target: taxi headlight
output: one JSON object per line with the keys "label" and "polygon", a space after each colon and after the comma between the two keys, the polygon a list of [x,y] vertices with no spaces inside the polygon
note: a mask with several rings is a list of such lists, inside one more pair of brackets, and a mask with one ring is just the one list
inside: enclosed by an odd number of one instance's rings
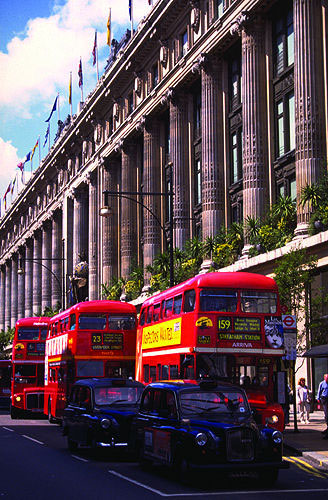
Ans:
{"label": "taxi headlight", "polygon": [[208,439],[207,435],[204,433],[198,433],[196,436],[195,440],[197,444],[197,445],[201,446],[205,446],[206,442],[207,444]]}
{"label": "taxi headlight", "polygon": [[272,440],[273,438],[274,443],[278,444],[282,443],[282,434],[278,431],[274,431],[272,435]]}
{"label": "taxi headlight", "polygon": [[112,425],[112,421],[106,418],[105,418],[101,420],[100,425],[103,429],[107,430]]}

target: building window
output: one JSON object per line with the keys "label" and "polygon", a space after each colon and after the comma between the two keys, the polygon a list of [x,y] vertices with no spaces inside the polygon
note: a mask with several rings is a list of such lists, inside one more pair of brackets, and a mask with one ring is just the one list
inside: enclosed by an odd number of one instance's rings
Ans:
{"label": "building window", "polygon": [[293,92],[284,96],[276,102],[276,123],[277,137],[276,146],[277,150],[276,153],[277,159],[295,148],[295,107],[294,94]]}
{"label": "building window", "polygon": [[152,68],[152,88],[155,88],[159,82],[158,64],[155,64]]}
{"label": "building window", "polygon": [[274,25],[274,38],[273,42],[274,46],[274,58],[275,72],[276,76],[280,75],[282,72],[294,63],[294,38],[293,15],[292,7],[284,14],[278,17]]}
{"label": "building window", "polygon": [[195,195],[194,193],[195,199],[195,205],[197,205],[201,204],[202,200],[202,189],[201,168],[201,162],[200,158],[195,159],[194,174],[194,183]]}
{"label": "building window", "polygon": [[201,94],[202,93],[198,92],[194,95],[194,139],[196,139],[200,137],[201,133]]}
{"label": "building window", "polygon": [[217,12],[218,18],[219,20],[222,16],[224,12],[224,8],[225,0],[217,0]]}
{"label": "building window", "polygon": [[232,59],[229,65],[229,85],[230,107],[230,111],[233,111],[241,104],[242,100],[241,91],[242,85],[241,62],[241,58],[239,54],[238,56]]}
{"label": "building window", "polygon": [[134,109],[134,105],[133,92],[131,92],[128,97],[128,115],[132,113]]}
{"label": "building window", "polygon": [[241,128],[231,133],[231,183],[235,183],[242,179],[242,135]]}
{"label": "building window", "polygon": [[183,57],[187,54],[188,50],[188,36],[187,29],[181,36],[181,57]]}

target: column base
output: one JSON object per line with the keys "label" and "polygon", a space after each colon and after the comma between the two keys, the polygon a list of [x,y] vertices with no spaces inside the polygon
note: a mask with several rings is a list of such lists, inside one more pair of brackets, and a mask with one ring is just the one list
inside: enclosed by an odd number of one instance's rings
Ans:
{"label": "column base", "polygon": [[250,244],[246,244],[243,248],[242,250],[242,254],[241,255],[240,260],[248,259],[249,257],[249,252],[252,247]]}
{"label": "column base", "polygon": [[298,224],[295,230],[293,241],[303,239],[309,236],[309,224],[307,223],[302,223]]}
{"label": "column base", "polygon": [[215,267],[215,263],[212,260],[208,259],[206,260],[204,260],[201,265],[201,270],[200,268],[199,274],[205,274],[209,272]]}

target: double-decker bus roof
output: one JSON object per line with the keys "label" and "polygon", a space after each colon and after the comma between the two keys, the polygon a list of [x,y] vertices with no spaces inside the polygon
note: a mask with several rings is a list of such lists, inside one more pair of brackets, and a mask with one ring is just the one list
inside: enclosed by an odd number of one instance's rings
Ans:
{"label": "double-decker bus roof", "polygon": [[97,300],[93,301],[87,301],[78,303],[56,315],[49,319],[53,322],[62,319],[62,318],[74,313],[112,313],[127,313],[136,314],[135,306],[131,304],[124,302],[108,300]]}
{"label": "double-decker bus roof", "polygon": [[278,288],[276,283],[272,278],[259,274],[244,272],[210,272],[212,273],[200,274],[163,292],[156,294],[149,298],[144,303],[144,305],[149,305],[158,303],[164,298],[169,298],[181,293],[185,290],[193,288],[210,288],[223,287],[229,289],[264,289],[268,291],[278,292]]}
{"label": "double-decker bus roof", "polygon": [[49,317],[44,317],[40,316],[42,317],[33,317],[23,318],[19,319],[16,323],[16,327],[20,327],[27,326],[31,327],[32,326],[40,327],[44,326],[47,327],[49,323],[51,318]]}

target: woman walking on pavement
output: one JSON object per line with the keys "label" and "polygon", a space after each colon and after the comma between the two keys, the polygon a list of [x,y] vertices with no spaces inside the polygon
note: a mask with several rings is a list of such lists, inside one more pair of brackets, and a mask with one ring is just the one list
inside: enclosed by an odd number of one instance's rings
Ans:
{"label": "woman walking on pavement", "polygon": [[300,422],[304,421],[305,425],[309,423],[310,403],[310,396],[309,391],[306,385],[305,384],[305,378],[300,378],[298,382],[297,391],[296,389],[297,397],[297,401],[300,414]]}
{"label": "woman walking on pavement", "polygon": [[327,428],[324,432],[323,430],[324,438],[324,439],[328,439],[328,374],[324,374],[324,379],[319,385],[317,396],[317,400],[321,405],[324,411],[325,419],[327,427]]}

